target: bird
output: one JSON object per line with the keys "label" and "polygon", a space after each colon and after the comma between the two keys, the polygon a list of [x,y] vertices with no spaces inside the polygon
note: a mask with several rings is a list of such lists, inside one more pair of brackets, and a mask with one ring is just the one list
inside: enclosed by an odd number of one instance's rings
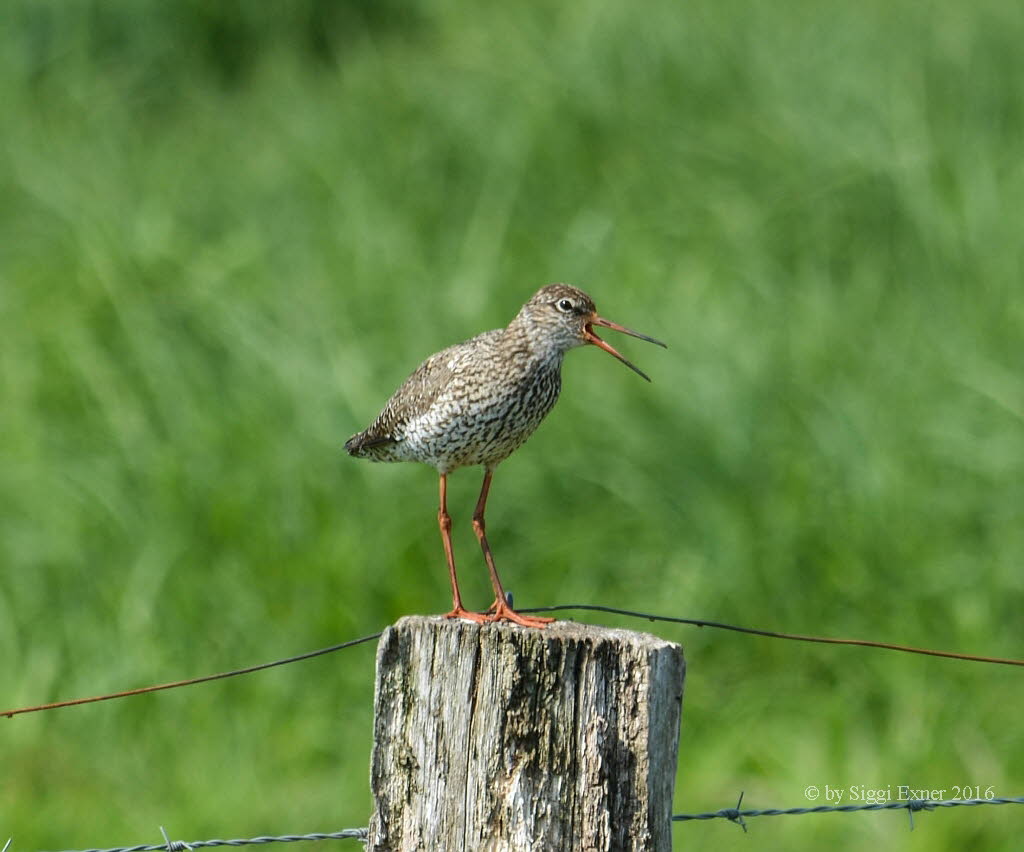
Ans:
{"label": "bird", "polygon": [[[554,619],[516,613],[501,583],[487,539],[484,513],[495,468],[529,438],[557,401],[561,388],[561,368],[565,354],[573,348],[591,344],[609,353],[647,381],[651,379],[597,334],[594,327],[607,328],[667,348],[662,342],[599,316],[591,296],[573,286],[558,282],[541,288],[525,303],[506,328],[488,331],[429,356],[397,389],[369,427],[347,439],[344,448],[352,456],[378,462],[416,461],[433,466],[439,474],[439,507],[437,516],[452,589],[453,607],[445,616],[481,623],[504,621],[530,628],[543,628]],[[451,537],[452,521],[447,509],[447,476],[458,468],[479,465],[484,468],[484,478],[471,523],[481,548],[495,595],[494,603],[483,614],[465,609],[457,580]]]}

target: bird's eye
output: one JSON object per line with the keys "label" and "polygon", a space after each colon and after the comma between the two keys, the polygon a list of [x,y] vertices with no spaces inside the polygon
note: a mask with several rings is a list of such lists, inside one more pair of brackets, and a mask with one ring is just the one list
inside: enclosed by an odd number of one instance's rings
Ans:
{"label": "bird's eye", "polygon": [[556,306],[560,311],[568,313],[573,311],[574,307],[572,301],[566,298],[562,298],[556,302]]}

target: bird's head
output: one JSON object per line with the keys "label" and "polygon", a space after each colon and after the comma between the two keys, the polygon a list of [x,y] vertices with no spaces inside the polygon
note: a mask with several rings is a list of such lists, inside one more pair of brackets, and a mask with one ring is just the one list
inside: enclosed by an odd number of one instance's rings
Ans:
{"label": "bird's head", "polygon": [[589,344],[597,346],[615,357],[646,380],[650,381],[649,377],[594,332],[594,326],[608,328],[665,347],[664,343],[599,316],[593,301],[585,292],[566,284],[559,283],[546,286],[537,292],[524,306],[520,316],[526,315],[534,329],[539,331],[554,345],[563,351],[579,346]]}

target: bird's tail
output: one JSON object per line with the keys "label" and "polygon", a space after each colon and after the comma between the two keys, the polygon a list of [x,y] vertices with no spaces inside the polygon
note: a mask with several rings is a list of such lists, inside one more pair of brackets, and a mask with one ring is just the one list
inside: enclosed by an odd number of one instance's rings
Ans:
{"label": "bird's tail", "polygon": [[355,434],[345,442],[344,449],[351,455],[355,457],[373,457],[371,450],[384,446],[395,443],[394,439],[389,436],[374,435],[368,430]]}

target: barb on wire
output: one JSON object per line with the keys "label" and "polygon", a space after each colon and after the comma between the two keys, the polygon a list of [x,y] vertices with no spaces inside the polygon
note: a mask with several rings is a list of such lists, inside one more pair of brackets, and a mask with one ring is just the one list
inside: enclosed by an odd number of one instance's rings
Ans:
{"label": "barb on wire", "polygon": [[323,655],[371,641],[380,637],[383,632],[379,632],[321,649],[270,662],[231,671],[122,691],[103,695],[55,702],[29,707],[0,711],[0,716],[12,717],[16,715],[126,697],[175,688],[251,673]]}
{"label": "barb on wire", "polygon": [[555,612],[569,610],[595,611],[661,622],[685,624],[701,627],[709,627],[771,638],[826,644],[862,646],[967,661],[1024,667],[1024,660],[1018,659],[984,656],[937,650],[877,641],[856,639],[827,637],[790,633],[745,627],[709,620],[664,616],[600,605],[582,604],[566,604],[560,605],[519,609],[520,612]]}
{"label": "barb on wire", "polygon": [[[329,839],[352,839],[366,841],[369,831],[365,828],[357,828],[328,833],[314,833],[298,835],[262,836],[246,839],[216,839],[188,842],[168,840],[165,844],[139,845],[127,847],[97,848],[75,851],[79,852],[162,852],[220,846],[238,846],[284,842],[315,841]],[[166,839],[166,833],[161,826],[161,832]]]}
{"label": "barb on wire", "polygon": [[741,791],[735,808],[729,809],[721,813],[731,821],[736,823],[742,828],[744,833],[747,834],[747,826],[740,809],[745,791]]}
{"label": "barb on wire", "polygon": [[192,852],[192,846],[186,842],[180,841],[176,841],[172,842],[169,838],[164,826],[160,826],[160,831],[164,838],[166,852],[183,852],[183,850],[187,850],[187,852]]}
{"label": "barb on wire", "polygon": [[[745,818],[764,816],[793,815],[801,815],[819,813],[841,813],[888,810],[907,810],[910,817],[910,826],[913,831],[913,813],[920,811],[931,811],[936,809],[969,806],[1016,804],[1024,804],[1024,797],[999,797],[990,799],[966,799],[944,800],[914,799],[902,801],[854,805],[824,805],[809,807],[797,807],[785,809],[739,810],[739,802],[735,808],[728,808],[717,811],[697,814],[678,814],[672,816],[672,822],[679,822],[722,818],[739,824],[746,831]],[[740,803],[744,796],[741,792]]]}

